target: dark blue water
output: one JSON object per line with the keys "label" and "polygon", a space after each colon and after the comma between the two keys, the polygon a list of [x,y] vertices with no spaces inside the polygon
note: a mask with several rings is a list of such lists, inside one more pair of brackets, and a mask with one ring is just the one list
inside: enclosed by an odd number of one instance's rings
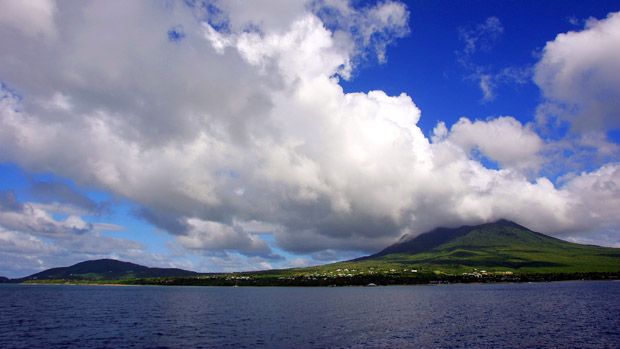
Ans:
{"label": "dark blue water", "polygon": [[236,348],[270,347],[302,348],[327,347],[489,347],[620,348],[620,282],[559,282],[551,283],[382,287],[310,288],[153,287],[57,286],[0,285],[0,348],[111,348],[164,347],[182,348],[197,347]]}

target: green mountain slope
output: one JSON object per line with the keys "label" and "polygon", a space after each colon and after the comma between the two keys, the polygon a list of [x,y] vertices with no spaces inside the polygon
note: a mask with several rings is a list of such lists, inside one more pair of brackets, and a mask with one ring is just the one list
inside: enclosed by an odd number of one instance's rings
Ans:
{"label": "green mountain slope", "polygon": [[109,260],[86,261],[69,267],[50,269],[13,282],[67,282],[177,285],[262,286],[309,286],[386,284],[414,284],[442,282],[544,281],[578,279],[620,279],[620,249],[571,243],[535,232],[508,220],[501,220],[493,223],[455,228],[439,228],[413,238],[406,238],[373,255],[354,260],[313,267],[248,272],[203,274],[177,269],[150,268],[131,263]]}
{"label": "green mountain slope", "polygon": [[465,226],[457,228],[439,228],[411,239],[402,240],[376,254],[346,263],[363,265],[386,264],[402,266],[406,268],[413,266],[421,268],[449,272],[467,272],[476,269],[530,273],[620,272],[620,249],[571,243],[532,231],[511,221],[501,220],[496,222],[474,226]]}
{"label": "green mountain slope", "polygon": [[128,262],[119,261],[110,259],[102,259],[98,260],[86,261],[67,267],[62,267],[49,269],[29,276],[18,281],[44,280],[118,280],[136,278],[177,277],[189,277],[197,275],[196,272],[173,268],[152,268]]}

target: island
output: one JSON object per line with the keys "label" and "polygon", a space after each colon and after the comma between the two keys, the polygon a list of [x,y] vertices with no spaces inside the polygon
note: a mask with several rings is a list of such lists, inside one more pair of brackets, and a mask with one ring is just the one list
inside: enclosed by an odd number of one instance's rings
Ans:
{"label": "island", "polygon": [[226,273],[204,273],[172,268],[151,268],[137,264],[109,259],[86,261],[67,267],[49,269],[26,277],[6,281],[23,283],[149,285],[238,286],[345,286],[394,285],[489,282],[525,282],[538,281],[620,279],[620,249],[573,243],[539,233],[506,219],[491,223],[453,228],[437,228],[429,232],[413,237],[405,236],[396,243],[375,254],[357,259],[313,267]]}

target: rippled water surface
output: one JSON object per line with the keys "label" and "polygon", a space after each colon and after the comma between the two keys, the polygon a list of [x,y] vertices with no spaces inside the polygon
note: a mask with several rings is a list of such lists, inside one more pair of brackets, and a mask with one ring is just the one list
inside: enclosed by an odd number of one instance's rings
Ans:
{"label": "rippled water surface", "polygon": [[102,348],[171,347],[175,348],[204,347],[229,348],[280,347],[308,348],[321,347],[514,347],[569,347],[620,348],[620,282],[558,282],[554,283],[372,287],[316,288],[148,287],[0,285],[0,348]]}

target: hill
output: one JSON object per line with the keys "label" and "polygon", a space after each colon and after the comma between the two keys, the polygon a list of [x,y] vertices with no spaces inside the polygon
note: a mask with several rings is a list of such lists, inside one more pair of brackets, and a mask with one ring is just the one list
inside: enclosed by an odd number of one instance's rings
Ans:
{"label": "hill", "polygon": [[375,254],[353,260],[312,267],[229,274],[193,281],[179,281],[180,284],[243,285],[304,285],[308,286],[388,284],[419,284],[443,282],[543,281],[585,279],[620,279],[620,249],[572,243],[539,233],[507,220],[500,220],[496,222],[472,226],[464,226],[453,228],[438,228],[415,237],[407,237]]}
{"label": "hill", "polygon": [[22,282],[36,280],[117,280],[139,278],[174,277],[189,277],[197,275],[196,272],[173,268],[152,268],[132,263],[109,259],[101,259],[81,262],[71,266],[55,268],[49,269],[18,280]]}
{"label": "hill", "polygon": [[529,273],[577,273],[600,272],[620,272],[620,249],[573,243],[548,236],[531,230],[516,223],[506,220],[500,220],[496,222],[472,226],[463,226],[455,228],[438,228],[413,238],[406,238],[373,255],[343,263],[361,266],[377,264],[396,265],[400,267],[414,266],[418,269],[436,270],[441,272],[462,273],[478,270]]}
{"label": "hill", "polygon": [[248,272],[203,274],[177,269],[150,268],[131,263],[112,260],[100,260],[83,262],[69,267],[50,269],[16,281],[29,282],[66,282],[180,285],[202,285],[225,286],[243,285],[262,286],[313,286],[387,284],[418,284],[440,282],[544,281],[579,279],[620,279],[620,249],[572,243],[535,232],[512,221],[500,220],[492,223],[454,228],[438,228],[415,237],[407,237],[375,254],[353,260],[312,267]]}

